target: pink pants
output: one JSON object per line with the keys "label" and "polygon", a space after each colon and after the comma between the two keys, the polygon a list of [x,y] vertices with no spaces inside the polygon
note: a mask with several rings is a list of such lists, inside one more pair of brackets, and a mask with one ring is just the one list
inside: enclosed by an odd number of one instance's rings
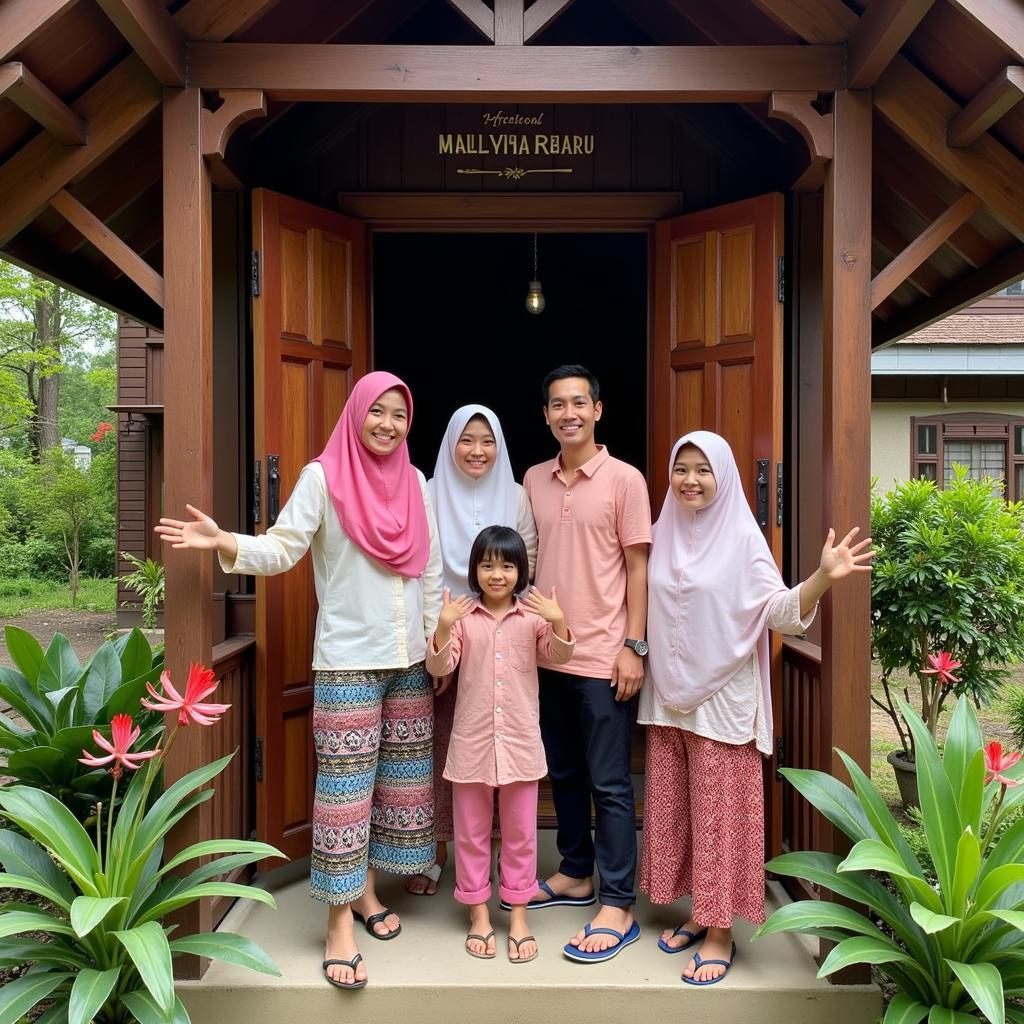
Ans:
{"label": "pink pants", "polygon": [[[488,902],[492,892],[490,877],[491,859],[490,845],[495,787],[480,783],[453,783],[453,812],[456,886],[454,896],[461,903],[473,905]],[[500,878],[499,895],[510,904],[526,904],[535,893],[537,886],[537,829],[538,781],[508,783],[497,788],[501,839]]]}

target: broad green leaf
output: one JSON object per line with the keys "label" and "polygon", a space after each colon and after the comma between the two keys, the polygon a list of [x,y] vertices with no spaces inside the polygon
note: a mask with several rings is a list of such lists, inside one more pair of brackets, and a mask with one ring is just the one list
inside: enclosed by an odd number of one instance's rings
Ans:
{"label": "broad green leaf", "polygon": [[122,683],[121,663],[112,645],[108,643],[101,646],[92,659],[82,687],[83,709],[86,720],[90,722],[94,721],[99,710],[113,695]]}
{"label": "broad green leaf", "polygon": [[9,873],[34,878],[60,894],[61,901],[70,905],[76,895],[66,877],[41,847],[21,834],[8,830],[0,830],[0,861]]}
{"label": "broad green leaf", "polygon": [[151,680],[152,672],[121,683],[97,714],[97,720],[110,721],[116,714],[123,713],[135,716],[139,715],[140,701],[147,694],[146,683]]}
{"label": "broad green leaf", "polygon": [[41,745],[15,751],[9,755],[8,762],[9,774],[28,783],[56,784],[64,781],[64,770],[67,763],[65,756],[61,750],[47,745]]}
{"label": "broad green leaf", "polygon": [[255,900],[276,909],[276,902],[271,894],[265,890],[256,887],[227,882],[204,882],[187,890],[176,892],[172,896],[146,911],[143,919],[151,923],[161,919],[167,914],[200,898],[219,896]]}
{"label": "broad green leaf", "polygon": [[12,967],[32,962],[38,965],[53,966],[63,968],[83,968],[88,966],[85,957],[75,950],[56,940],[44,942],[23,938],[19,936],[10,936],[0,939],[0,967]]}
{"label": "broad green leaf", "polygon": [[889,940],[859,935],[839,942],[831,951],[819,969],[817,977],[824,978],[837,971],[855,964],[878,964],[899,963],[912,968],[920,970],[916,962],[904,953]]}
{"label": "broad green leaf", "polygon": [[904,878],[918,901],[934,910],[939,911],[943,908],[939,896],[924,879],[916,876],[905,866],[901,857],[893,850],[878,839],[865,839],[855,844],[850,853],[837,869],[841,873],[851,871],[878,871]]}
{"label": "broad green leaf", "polygon": [[984,879],[990,872],[1003,865],[1024,861],[1024,816],[1021,816],[998,840],[990,849],[982,866],[979,877],[979,881]]}
{"label": "broad green leaf", "polygon": [[866,838],[875,838],[875,833],[853,791],[841,782],[824,773],[805,769],[783,768],[781,773],[803,796],[833,824],[856,842]]}
{"label": "broad green leaf", "polygon": [[46,651],[39,671],[38,684],[39,691],[54,691],[76,686],[82,671],[80,663],[68,639],[63,634],[55,633]]}
{"label": "broad green leaf", "polygon": [[991,1024],[1005,1024],[1005,1006],[1002,980],[998,970],[990,963],[963,964],[947,958],[946,962],[957,977],[977,1006]]}
{"label": "broad green leaf", "polygon": [[160,924],[155,921],[150,921],[127,930],[111,932],[125,947],[149,993],[164,1016],[170,1015],[174,1005],[174,994],[171,955],[167,938]]}
{"label": "broad green leaf", "polygon": [[118,979],[121,968],[116,967],[102,972],[90,969],[80,971],[73,984],[68,1003],[68,1024],[90,1024],[93,1018],[106,1001]]}
{"label": "broad green leaf", "polygon": [[46,735],[52,732],[53,710],[47,701],[35,693],[29,688],[21,674],[0,666],[0,700],[4,701],[17,712],[35,729]]}
{"label": "broad green leaf", "polygon": [[165,864],[160,872],[163,876],[181,864],[197,858],[222,854],[246,854],[253,860],[272,857],[284,859],[284,855],[273,846],[260,842],[235,839],[216,839],[197,843],[182,851]]}
{"label": "broad green leaf", "polygon": [[139,629],[133,628],[123,640],[120,650],[115,652],[119,658],[121,670],[121,679],[127,681],[134,680],[152,672],[154,659],[150,645]]}
{"label": "broad green leaf", "polygon": [[61,934],[70,936],[74,934],[72,928],[64,921],[42,910],[21,909],[23,910],[6,910],[0,914],[0,938],[13,935],[24,934],[28,932],[39,932]]}
{"label": "broad green leaf", "polygon": [[59,906],[67,912],[69,905],[64,899],[62,895],[50,886],[34,877],[28,876],[21,876],[3,872],[0,876],[0,890],[9,889],[17,891],[30,892],[40,896]]}
{"label": "broad green leaf", "polygon": [[72,904],[70,912],[70,920],[76,934],[80,937],[85,937],[102,921],[113,908],[118,906],[126,901],[127,897],[103,897],[79,896]]}
{"label": "broad green leaf", "polygon": [[133,886],[137,884],[142,871],[150,856],[155,845],[162,842],[169,831],[195,808],[213,798],[215,790],[211,788],[206,788],[186,797],[170,815],[165,818],[159,830],[155,834],[155,840],[147,835],[144,841],[140,841],[139,833],[135,834],[131,848],[126,854],[130,859],[130,866],[124,877],[126,885]]}
{"label": "broad green leaf", "polygon": [[968,828],[961,836],[957,846],[952,891],[948,895],[948,907],[954,915],[963,916],[968,912],[969,894],[977,883],[982,859],[980,842],[977,836]]}
{"label": "broad green leaf", "polygon": [[927,1016],[929,1011],[928,1007],[914,1000],[906,994],[899,993],[889,1002],[882,1024],[918,1024]]}
{"label": "broad green leaf", "polygon": [[920,927],[928,934],[934,934],[944,930],[961,921],[961,917],[955,917],[933,912],[916,902],[910,904],[910,914]]}
{"label": "broad green leaf", "polygon": [[163,1014],[149,993],[143,989],[123,994],[121,998],[124,1004],[140,1024],[191,1024],[189,1016],[180,999],[176,998],[172,1014]]}
{"label": "broad green leaf", "polygon": [[[76,763],[83,750],[92,753],[99,753],[92,736],[93,731],[97,731],[107,739],[110,740],[110,729],[109,725],[102,724],[97,726],[89,725],[65,727],[54,733],[50,740],[50,746],[54,747],[75,758]],[[108,790],[110,780],[109,776],[104,770],[103,774],[107,776]]]}
{"label": "broad green leaf", "polygon": [[256,944],[246,937],[228,932],[222,933],[200,933],[170,941],[171,953],[190,953],[244,967],[267,975],[280,976],[280,971],[266,953]]}
{"label": "broad green leaf", "polygon": [[806,900],[784,905],[774,912],[768,920],[755,933],[754,938],[759,938],[776,932],[795,931],[804,933],[816,929],[841,929],[846,932],[877,937],[883,936],[878,928],[862,914],[842,904],[821,900]]}
{"label": "broad green leaf", "polygon": [[1009,886],[1024,882],[1024,863],[1014,863],[1000,866],[985,876],[978,886],[973,897],[973,907],[976,913],[990,908]]}
{"label": "broad green leaf", "polygon": [[68,1024],[68,993],[60,993],[58,1000],[36,1020],[35,1024]]}
{"label": "broad green leaf", "polygon": [[5,641],[8,652],[14,664],[32,687],[36,688],[39,672],[45,656],[41,646],[33,635],[18,627],[11,625],[5,625]]}
{"label": "broad green leaf", "polygon": [[59,694],[60,698],[55,705],[56,709],[54,717],[54,728],[58,730],[68,727],[72,724],[74,716],[74,710],[78,703],[80,696],[80,692],[77,687],[70,687],[65,690],[57,690],[46,694],[47,700],[55,701]]}
{"label": "broad green leaf", "polygon": [[0,750],[15,750],[27,748],[34,744],[34,732],[24,729],[5,714],[0,713]]}
{"label": "broad green leaf", "polygon": [[1018,930],[1024,932],[1024,911],[1004,910],[993,910],[989,912],[993,918],[999,919],[1011,925]]}
{"label": "broad green leaf", "polygon": [[1024,1024],[1024,1007],[1019,1007],[1007,1006],[1005,1011],[1007,1019],[1012,1024]]}
{"label": "broad green leaf", "polygon": [[928,1024],[979,1024],[977,1017],[972,1014],[963,1013],[944,1007],[934,1005],[929,1009]]}
{"label": "broad green leaf", "polygon": [[31,973],[6,984],[0,990],[0,1024],[15,1024],[29,1011],[40,1002],[45,999],[60,985],[73,975],[65,973],[46,973]]}
{"label": "broad green leaf", "polygon": [[943,765],[959,807],[961,831],[969,827],[975,835],[980,835],[981,826],[984,761],[982,735],[973,707],[965,696],[961,696],[958,700],[949,724],[943,750]]}

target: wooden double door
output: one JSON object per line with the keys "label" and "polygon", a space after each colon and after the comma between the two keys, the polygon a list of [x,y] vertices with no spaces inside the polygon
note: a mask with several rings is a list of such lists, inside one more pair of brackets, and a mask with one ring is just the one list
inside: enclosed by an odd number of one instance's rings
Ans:
{"label": "wooden double door", "polygon": [[[652,226],[651,321],[647,407],[649,411],[648,480],[656,516],[667,489],[668,460],[674,440],[690,429],[712,429],[727,438],[735,451],[746,494],[778,561],[781,557],[782,522],[776,499],[782,452],[782,307],[778,288],[782,247],[782,196],[773,194],[660,222]],[[259,469],[258,533],[270,526],[305,464],[322,450],[355,380],[372,366],[366,225],[358,220],[260,189],[253,195],[253,243],[260,265],[258,294],[254,298],[255,455]],[[257,583],[257,735],[262,755],[257,777],[257,835],[294,859],[310,851],[315,766],[311,725],[313,694],[311,659],[316,610],[309,555],[292,572]]]}

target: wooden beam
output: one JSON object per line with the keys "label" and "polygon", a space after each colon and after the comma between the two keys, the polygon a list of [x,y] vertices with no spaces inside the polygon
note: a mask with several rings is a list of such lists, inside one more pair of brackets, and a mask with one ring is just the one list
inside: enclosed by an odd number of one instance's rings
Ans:
{"label": "wooden beam", "polygon": [[494,43],[494,27],[495,19],[494,12],[480,0],[448,0],[449,5],[455,9],[464,19],[468,23],[486,39],[490,42]]}
{"label": "wooden beam", "polygon": [[807,146],[812,160],[822,163],[833,158],[833,113],[822,114],[814,108],[813,103],[817,98],[817,94],[809,92],[784,92],[778,91],[771,94],[768,111],[770,117],[775,117],[791,125],[800,134]]}
{"label": "wooden beam", "polygon": [[85,122],[20,62],[11,62],[0,66],[0,96],[8,99],[50,132],[56,140],[67,145],[82,145],[86,142],[87,130]]}
{"label": "wooden beam", "polygon": [[5,0],[0,6],[0,60],[5,60],[19,51],[33,39],[67,9],[73,6],[77,0]]}
{"label": "wooden beam", "polygon": [[221,190],[236,191],[245,186],[225,162],[226,147],[231,136],[238,126],[252,119],[265,116],[267,111],[267,99],[261,90],[235,90],[222,92],[220,96],[223,102],[215,111],[204,110],[202,118],[202,151],[208,162],[213,183]]}
{"label": "wooden beam", "polygon": [[271,99],[342,101],[612,103],[661,102],[711,102],[763,100],[773,91],[833,91],[842,84],[844,51],[838,47],[792,46],[764,47],[510,47],[264,44],[189,44],[190,82],[203,89],[263,88]]}
{"label": "wooden beam", "polygon": [[494,0],[494,44],[501,46],[522,46],[524,41],[524,0]]}
{"label": "wooden beam", "polygon": [[524,42],[529,43],[571,6],[574,0],[536,0],[533,4],[526,9],[524,17]]}
{"label": "wooden beam", "polygon": [[1019,0],[950,0],[950,3],[964,13],[994,41],[1014,55],[1018,61],[1024,61],[1024,14]]}
{"label": "wooden beam", "polygon": [[185,82],[185,37],[160,0],[95,0],[150,70],[160,84],[166,86],[182,86]]}
{"label": "wooden beam", "polygon": [[1024,67],[1012,66],[1004,69],[969,102],[965,108],[950,119],[947,131],[947,144],[951,147],[968,146],[974,142],[1024,97]]}
{"label": "wooden beam", "polygon": [[935,0],[873,0],[855,27],[848,40],[848,89],[872,88],[931,7]]}
{"label": "wooden beam", "polygon": [[120,238],[67,191],[61,190],[51,198],[50,205],[113,263],[159,306],[164,305],[164,282],[161,276]]}

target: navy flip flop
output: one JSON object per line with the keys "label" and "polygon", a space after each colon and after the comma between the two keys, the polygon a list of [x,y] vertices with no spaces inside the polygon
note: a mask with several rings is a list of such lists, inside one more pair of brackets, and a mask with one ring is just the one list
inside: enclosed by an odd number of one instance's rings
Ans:
{"label": "navy flip flop", "polygon": [[362,959],[361,954],[357,953],[352,960],[338,959],[327,959],[322,962],[322,969],[325,979],[333,986],[341,989],[352,990],[364,988],[367,984],[368,979],[356,980],[350,983],[344,983],[333,979],[327,972],[327,968],[333,965],[338,965],[350,968],[354,973]]}
{"label": "navy flip flop", "polygon": [[701,958],[699,952],[694,955],[695,973],[701,966],[708,965],[720,965],[725,967],[725,971],[717,977],[709,980],[699,981],[681,974],[681,980],[685,983],[695,986],[706,986],[716,984],[724,979],[736,957],[736,945],[733,941],[731,953],[731,959],[727,961],[719,959],[713,959],[705,960]]}
{"label": "navy flip flop", "polygon": [[664,938],[659,937],[658,944],[659,949],[668,954],[674,954],[682,952],[689,949],[697,942],[706,937],[707,933],[707,927],[697,932],[690,932],[681,925],[673,929],[673,937],[686,936],[688,941],[678,947],[671,946]]}
{"label": "navy flip flop", "polygon": [[622,949],[640,939],[641,931],[638,924],[635,920],[629,930],[624,934],[610,928],[593,928],[589,923],[585,925],[584,932],[585,937],[595,934],[607,934],[619,939],[617,945],[603,951],[584,951],[568,943],[563,948],[563,954],[568,958],[578,962],[589,963],[606,961],[615,957]]}
{"label": "navy flip flop", "polygon": [[360,922],[364,923],[366,930],[372,937],[381,941],[388,941],[398,936],[403,928],[400,923],[398,927],[383,934],[378,933],[374,930],[376,925],[385,921],[386,917],[393,912],[387,908],[383,911],[365,918],[362,914],[353,910],[353,917]]}
{"label": "navy flip flop", "polygon": [[[538,880],[538,887],[548,895],[549,899],[531,901],[527,903],[527,910],[536,910],[552,906],[561,906],[584,907],[594,905],[597,899],[595,893],[585,897],[573,897],[556,894],[551,888],[546,881]],[[511,909],[511,905],[502,899],[499,903],[500,908],[507,911]]]}

